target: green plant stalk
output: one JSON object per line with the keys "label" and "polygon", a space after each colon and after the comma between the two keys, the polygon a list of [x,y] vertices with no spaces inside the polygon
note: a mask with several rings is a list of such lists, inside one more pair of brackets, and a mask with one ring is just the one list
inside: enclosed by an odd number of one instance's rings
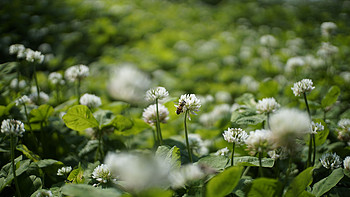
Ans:
{"label": "green plant stalk", "polygon": [[60,101],[59,92],[59,84],[56,84],[56,95],[57,105],[58,105]]}
{"label": "green plant stalk", "polygon": [[95,161],[100,160],[102,160],[103,156],[102,145],[102,133],[100,129],[97,131],[98,135],[97,138],[98,136],[98,146],[96,151],[95,160]]}
{"label": "green plant stalk", "polygon": [[34,79],[36,87],[37,93],[37,102],[39,106],[40,104],[40,91],[38,83],[36,71],[36,67],[34,63],[34,71],[33,76],[34,74]]}
{"label": "green plant stalk", "polygon": [[16,174],[15,159],[14,160],[15,154],[14,156],[15,150],[15,138],[13,134],[12,133],[10,138],[11,154],[11,160],[13,173],[15,185],[16,191],[18,197],[22,197],[21,196],[18,183]]}
{"label": "green plant stalk", "polygon": [[234,154],[235,146],[235,142],[233,142],[232,150],[231,159],[231,166],[235,165],[234,164]]}
{"label": "green plant stalk", "polygon": [[23,105],[26,117],[28,126],[29,126],[30,131],[33,136],[34,137],[35,137],[33,132],[31,126],[29,119],[29,117],[27,109],[25,103],[23,103]]}
{"label": "green plant stalk", "polygon": [[79,78],[78,77],[77,87],[77,91],[76,89],[77,93],[77,99],[79,105],[80,96],[81,92],[80,94],[81,79]]}
{"label": "green plant stalk", "polygon": [[[312,134],[310,134],[309,145],[309,150],[308,154],[307,167],[310,167],[311,163],[312,146]],[[304,91],[303,95],[307,111],[308,114],[311,121],[311,115],[307,99],[306,94]]]}
{"label": "green plant stalk", "polygon": [[184,124],[185,132],[186,144],[188,152],[189,158],[190,158],[190,162],[193,163],[192,155],[191,152],[189,144],[188,135],[187,129],[187,125],[186,120],[187,122],[187,117],[188,111],[186,110],[184,118]]}
{"label": "green plant stalk", "polygon": [[246,176],[246,175],[249,171],[251,166],[247,166],[241,176],[242,177]]}
{"label": "green plant stalk", "polygon": [[315,162],[316,150],[315,135],[316,134],[311,134],[312,139],[313,143],[313,153],[312,166],[314,166]]}
{"label": "green plant stalk", "polygon": [[160,125],[159,113],[158,104],[158,99],[156,99],[156,120],[157,132],[159,140],[160,145],[162,145],[162,137]]}
{"label": "green plant stalk", "polygon": [[262,167],[262,152],[259,152],[259,169],[260,177],[264,177]]}
{"label": "green plant stalk", "polygon": [[277,180],[279,177],[279,159],[278,157],[275,161],[275,167],[274,167],[276,178]]}
{"label": "green plant stalk", "polygon": [[270,117],[270,113],[267,113],[267,117],[266,122],[267,129],[269,129],[270,131],[270,126],[269,121]]}
{"label": "green plant stalk", "polygon": [[20,86],[19,88],[20,80],[20,68],[18,63],[17,68],[17,82],[16,86],[17,94],[20,90]]}

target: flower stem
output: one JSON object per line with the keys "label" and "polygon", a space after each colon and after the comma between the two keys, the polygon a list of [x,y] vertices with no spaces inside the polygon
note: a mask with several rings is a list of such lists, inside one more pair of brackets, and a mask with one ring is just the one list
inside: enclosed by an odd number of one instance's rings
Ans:
{"label": "flower stem", "polygon": [[259,152],[259,169],[260,177],[263,177],[262,163],[262,152]]}
{"label": "flower stem", "polygon": [[231,159],[231,166],[235,165],[234,164],[234,152],[235,146],[235,142],[233,142],[232,150]]}
{"label": "flower stem", "polygon": [[80,93],[81,80],[82,79],[78,78],[77,88],[76,92],[77,90],[77,99],[79,105]]}
{"label": "flower stem", "polygon": [[266,122],[267,129],[269,129],[270,131],[270,126],[269,121],[270,117],[270,113],[267,113],[267,117]]}
{"label": "flower stem", "polygon": [[60,102],[59,91],[59,86],[60,85],[56,84],[56,94],[57,106]]}
{"label": "flower stem", "polygon": [[156,121],[157,133],[159,140],[160,145],[162,145],[162,137],[160,125],[159,114],[158,103],[158,99],[156,99]]}
{"label": "flower stem", "polygon": [[311,120],[311,116],[309,107],[306,95],[305,91],[303,94],[305,103],[307,110],[307,112]]}
{"label": "flower stem", "polygon": [[33,72],[36,87],[37,93],[37,104],[40,105],[40,91],[38,83],[36,71],[36,68],[35,63],[33,68],[34,70],[34,74]]}
{"label": "flower stem", "polygon": [[16,190],[17,196],[20,197],[21,197],[21,196],[18,183],[17,180],[16,171],[14,155],[15,149],[15,137],[12,133],[11,135],[10,145],[11,147],[11,160],[13,173],[14,179]]}
{"label": "flower stem", "polygon": [[189,144],[188,135],[187,129],[187,125],[186,120],[187,122],[187,116],[188,112],[186,109],[184,119],[184,124],[185,132],[186,142],[188,153],[190,160],[191,163],[193,163],[192,155],[191,152]]}
{"label": "flower stem", "polygon": [[17,94],[20,90],[20,67],[18,63],[17,68],[17,82],[16,86]]}
{"label": "flower stem", "polygon": [[315,164],[316,148],[315,137],[315,134],[311,134],[312,139],[313,143],[313,153],[312,166]]}
{"label": "flower stem", "polygon": [[310,134],[309,139],[309,150],[308,154],[307,167],[310,167],[311,165],[311,160],[312,146],[312,134]]}

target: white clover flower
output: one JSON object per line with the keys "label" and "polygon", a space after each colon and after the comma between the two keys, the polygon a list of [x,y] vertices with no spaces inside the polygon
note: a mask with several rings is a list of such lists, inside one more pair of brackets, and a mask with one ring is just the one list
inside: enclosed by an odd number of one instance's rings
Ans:
{"label": "white clover flower", "polygon": [[311,124],[312,128],[311,129],[311,134],[317,134],[318,131],[323,131],[324,130],[324,126],[320,123],[322,122],[319,123],[316,123],[312,121]]}
{"label": "white clover flower", "polygon": [[344,169],[348,171],[350,171],[350,156],[348,156],[344,159],[343,163]]}
{"label": "white clover flower", "polygon": [[[16,78],[14,79],[10,82],[10,86],[12,89],[16,89],[17,87],[18,79]],[[27,84],[25,80],[20,80],[19,84],[19,88],[22,89],[27,86]]]}
{"label": "white clover flower", "polygon": [[[144,121],[149,124],[152,125],[154,125],[155,124],[157,120],[156,119],[157,117],[156,104],[154,104],[149,106],[144,110],[144,111],[142,115]],[[168,118],[169,113],[168,109],[163,105],[162,104],[158,104],[159,117],[159,121],[163,123],[166,123],[169,118],[169,116]]]}
{"label": "white clover flower", "polygon": [[81,97],[79,101],[80,101],[80,104],[88,106],[90,108],[96,108],[100,106],[101,106],[102,103],[100,97],[97,96],[93,94],[87,94],[87,93],[82,96]]}
{"label": "white clover flower", "polygon": [[[49,95],[44,92],[40,91],[42,92],[39,92],[40,100],[41,103],[47,103],[49,100]],[[30,99],[32,103],[35,103],[37,101],[38,97],[38,95],[36,91],[34,92],[32,92],[29,96]]]}
{"label": "white clover flower", "polygon": [[289,72],[294,71],[292,70],[298,67],[301,67],[305,65],[305,62],[303,58],[301,57],[291,57],[293,58],[289,58],[287,61],[285,69],[286,69],[286,72]]}
{"label": "white clover flower", "polygon": [[256,106],[258,114],[259,113],[269,113],[274,112],[280,107],[280,103],[279,105],[274,98],[265,98],[263,99],[258,101],[258,104]]}
{"label": "white clover flower", "polygon": [[326,153],[321,156],[320,161],[324,168],[325,167],[327,169],[335,169],[341,167],[342,162],[339,156],[335,153]]}
{"label": "white clover flower", "polygon": [[87,65],[76,65],[69,68],[65,71],[65,77],[68,81],[73,82],[77,80],[80,80],[89,76],[89,67],[85,66]]}
{"label": "white clover flower", "polygon": [[227,156],[229,152],[229,150],[226,146],[225,148],[220,149],[214,154],[216,155]]}
{"label": "white clover flower", "polygon": [[161,100],[169,96],[169,94],[167,90],[163,87],[156,87],[158,88],[153,88],[149,89],[146,93],[146,100],[152,102],[150,101],[155,101],[156,99]]}
{"label": "white clover flower", "polygon": [[36,62],[41,64],[42,63],[44,59],[44,55],[39,51],[33,51],[32,49],[28,48],[25,51],[26,57],[26,61],[31,62]]}
{"label": "white clover flower", "polygon": [[247,145],[247,147],[250,152],[250,154],[254,154],[258,152],[258,153],[267,152],[271,150],[273,146],[271,139],[272,135],[271,131],[262,129],[263,130],[259,130],[251,131],[246,141],[245,142]]}
{"label": "white clover flower", "polygon": [[189,146],[191,147],[193,151],[200,155],[204,155],[208,154],[209,150],[208,148],[209,142],[210,141],[204,141],[202,140],[200,135],[198,134],[189,134],[188,137],[189,142]]}
{"label": "white clover flower", "polygon": [[333,30],[334,32],[337,28],[337,25],[335,23],[331,22],[323,22],[321,25],[321,32],[322,36],[328,38],[331,34]]}
{"label": "white clover flower", "polygon": [[[191,114],[198,115],[194,112],[198,111],[201,106],[201,103],[199,99],[197,98],[196,98],[195,94],[184,94],[183,96],[182,94],[179,100],[179,104],[174,106],[177,107],[177,112],[180,106],[181,108],[182,106],[182,111],[179,112],[190,112]],[[190,116],[188,116],[188,117],[191,121]]]}
{"label": "white clover flower", "polygon": [[58,84],[63,85],[65,83],[64,80],[61,79],[63,79],[62,74],[61,74],[57,72],[53,72],[49,74],[48,79],[53,85],[57,85]]}
{"label": "white clover flower", "polygon": [[313,88],[313,83],[311,79],[304,79],[302,80],[293,84],[295,85],[291,88],[295,96],[299,96],[304,93],[309,92],[315,88],[314,86]]}
{"label": "white clover flower", "polygon": [[346,142],[350,142],[350,119],[342,119],[338,122],[338,126],[339,128],[337,129],[338,135],[338,139],[340,139],[342,141]]}
{"label": "white clover flower", "polygon": [[14,44],[10,46],[9,49],[9,54],[13,55],[16,54],[17,56],[17,58],[24,58],[25,56],[25,49],[24,45],[20,44]]}
{"label": "white clover flower", "polygon": [[317,52],[317,55],[324,58],[330,58],[336,55],[339,51],[338,47],[335,46],[327,42],[323,42],[321,46]]}
{"label": "white clover flower", "polygon": [[12,135],[19,136],[21,137],[25,131],[24,126],[24,124],[19,120],[10,119],[6,119],[2,121],[1,130],[1,132],[5,134],[6,135]]}
{"label": "white clover flower", "polygon": [[53,197],[53,195],[51,191],[49,190],[42,190],[38,192],[36,196],[37,197]]}
{"label": "white clover flower", "polygon": [[16,100],[15,101],[16,106],[22,105],[26,103],[29,103],[31,101],[28,96],[24,95],[23,96],[19,98]]}
{"label": "white clover flower", "polygon": [[268,35],[264,35],[260,37],[260,44],[267,47],[276,47],[278,43],[276,38],[274,36],[267,34]]}
{"label": "white clover flower", "polygon": [[103,183],[107,183],[111,178],[112,177],[109,169],[107,165],[103,164],[102,164],[98,166],[94,169],[94,170],[92,174],[92,178],[96,179],[98,182]]}
{"label": "white clover flower", "polygon": [[270,118],[270,127],[272,135],[272,139],[277,146],[285,146],[288,150],[296,147],[295,143],[296,139],[303,137],[310,132],[311,125],[311,121],[307,113],[305,112],[294,109],[282,109],[274,113]]}
{"label": "white clover flower", "polygon": [[198,165],[188,164],[183,166],[178,170],[171,171],[169,175],[169,179],[171,184],[171,187],[175,189],[178,188],[184,187],[186,183],[191,181],[198,180],[204,177],[205,175],[202,171]]}
{"label": "white clover flower", "polygon": [[230,143],[234,143],[238,145],[243,145],[247,139],[248,138],[248,134],[243,129],[239,128],[228,128],[228,130],[225,130],[223,134],[224,140]]}
{"label": "white clover flower", "polygon": [[66,176],[72,171],[72,167],[70,166],[65,166],[67,167],[63,167],[59,169],[58,170],[57,175],[60,176]]}

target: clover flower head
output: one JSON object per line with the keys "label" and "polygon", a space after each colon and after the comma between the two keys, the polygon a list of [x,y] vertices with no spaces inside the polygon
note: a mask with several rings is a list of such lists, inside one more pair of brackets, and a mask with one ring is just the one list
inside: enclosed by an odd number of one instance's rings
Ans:
{"label": "clover flower head", "polygon": [[220,149],[214,154],[216,155],[227,156],[228,152],[229,154],[229,150],[226,146],[225,148]]}
{"label": "clover flower head", "polygon": [[311,134],[317,134],[318,131],[323,131],[324,130],[324,126],[320,123],[322,122],[316,123],[312,121],[311,124],[312,128],[311,129]]}
{"label": "clover flower head", "polygon": [[[191,113],[191,114],[198,115],[194,112],[198,111],[201,106],[201,102],[200,101],[195,95],[196,94],[184,94],[183,96],[182,94],[179,100],[179,104],[174,106],[178,108],[182,106],[182,111],[179,113],[183,112],[187,112],[187,111]],[[189,118],[190,120],[190,116],[188,116]]]}
{"label": "clover flower head", "polygon": [[335,169],[341,167],[342,162],[339,156],[335,153],[326,153],[321,156],[320,161],[324,168],[325,167],[327,169]]}
{"label": "clover flower head", "polygon": [[107,183],[111,178],[112,177],[109,169],[107,165],[103,164],[102,164],[98,166],[94,169],[94,170],[92,174],[92,178],[96,179],[98,182],[103,183]]}
{"label": "clover flower head", "polygon": [[328,42],[323,42],[321,46],[317,52],[317,55],[324,58],[330,58],[336,55],[339,51],[338,47],[335,46]]}
{"label": "clover flower head", "polygon": [[286,68],[285,68],[287,72],[289,72],[293,71],[294,68],[301,67],[305,65],[305,62],[303,58],[301,57],[293,57],[288,59],[286,64]]}
{"label": "clover flower head", "polygon": [[341,119],[338,123],[338,130],[337,128],[338,135],[338,139],[342,140],[340,141],[350,142],[350,119]]}
{"label": "clover flower head", "polygon": [[302,80],[293,84],[295,85],[291,88],[295,96],[299,96],[304,93],[309,92],[315,88],[313,85],[313,83],[311,79],[304,79]]}
{"label": "clover flower head", "polygon": [[53,72],[49,74],[48,78],[50,82],[54,85],[58,85],[57,84],[63,85],[65,83],[63,79],[62,74],[61,74],[57,72]]}
{"label": "clover flower head", "polygon": [[272,134],[271,131],[263,129],[261,130],[259,130],[251,131],[246,141],[247,147],[251,154],[266,152],[270,151],[271,150],[273,145],[271,139]]}
{"label": "clover flower head", "polygon": [[146,100],[152,102],[150,101],[155,101],[156,99],[161,100],[169,96],[169,94],[167,90],[163,87],[156,87],[158,88],[153,88],[149,89],[146,93]]}
{"label": "clover flower head", "polygon": [[265,35],[264,35],[260,37],[260,44],[267,47],[273,47],[277,46],[278,43],[276,38],[273,36],[269,34]]}
{"label": "clover flower head", "polygon": [[280,107],[280,103],[279,105],[274,98],[265,98],[263,99],[258,101],[258,103],[256,107],[257,108],[257,112],[260,113],[269,113],[274,112]]}
{"label": "clover flower head", "polygon": [[343,129],[344,129],[348,128],[349,130],[350,126],[350,119],[341,119],[340,121],[339,119],[338,126]]}
{"label": "clover flower head", "polygon": [[248,134],[243,129],[239,128],[228,128],[228,130],[225,130],[223,134],[224,140],[230,143],[234,143],[238,145],[243,145],[247,139],[248,138]]}
{"label": "clover flower head", "polygon": [[343,163],[344,169],[348,171],[350,171],[350,156],[348,156],[344,159]]}
{"label": "clover flower head", "polygon": [[[144,122],[149,123],[147,124],[153,125],[156,123],[157,119],[156,103],[152,105],[148,106],[144,111],[142,115]],[[160,122],[165,123],[166,123],[169,118],[169,116],[168,118],[169,113],[168,109],[163,105],[158,103],[159,119]]]}
{"label": "clover flower head", "polygon": [[69,68],[65,71],[65,77],[68,81],[73,82],[77,80],[80,80],[88,76],[89,76],[89,67],[85,66],[87,65],[76,65]]}
{"label": "clover flower head", "polygon": [[87,93],[82,96],[81,97],[79,101],[80,101],[80,104],[88,106],[90,108],[96,108],[100,106],[101,106],[102,103],[100,97],[97,96],[93,94],[87,94]]}
{"label": "clover flower head", "polygon": [[6,135],[12,135],[19,136],[21,137],[25,131],[24,126],[24,124],[19,120],[10,119],[6,119],[2,121],[1,130],[1,132],[5,134]]}
{"label": "clover flower head", "polygon": [[208,142],[210,141],[203,141],[200,135],[198,134],[189,134],[188,137],[189,142],[189,146],[193,149],[193,151],[200,155],[204,155],[208,154],[209,150],[208,147],[209,143]]}
{"label": "clover flower head", "polygon": [[337,25],[333,22],[323,22],[321,25],[321,32],[322,36],[327,37],[329,37],[332,32],[333,30],[334,32],[337,28]]}
{"label": "clover flower head", "polygon": [[72,167],[70,166],[66,166],[64,167],[63,167],[59,169],[58,170],[57,175],[60,176],[65,176],[69,174],[72,170]]}
{"label": "clover flower head", "polygon": [[42,63],[44,59],[44,55],[39,51],[35,51],[29,48],[28,47],[25,51],[26,57],[26,61],[31,62],[36,62],[41,64]]}
{"label": "clover flower head", "polygon": [[42,190],[38,192],[36,196],[37,197],[53,197],[53,195],[51,191],[49,190]]}
{"label": "clover flower head", "polygon": [[16,100],[15,101],[16,106],[22,105],[26,103],[29,103],[31,101],[29,97],[25,95],[23,95],[23,96],[19,98]]}
{"label": "clover flower head", "polygon": [[13,55],[17,55],[17,58],[24,58],[25,56],[25,49],[24,45],[20,44],[14,44],[10,46],[9,49],[9,54]]}
{"label": "clover flower head", "polygon": [[[12,80],[11,79],[10,86],[12,89],[16,89],[17,87],[18,79],[16,78]],[[22,89],[27,86],[27,84],[25,80],[20,80],[19,84],[19,88]]]}

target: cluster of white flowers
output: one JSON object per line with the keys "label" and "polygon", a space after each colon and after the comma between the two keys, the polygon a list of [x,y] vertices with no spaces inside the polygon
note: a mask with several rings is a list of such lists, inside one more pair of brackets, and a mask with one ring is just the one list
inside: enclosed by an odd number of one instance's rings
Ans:
{"label": "cluster of white flowers", "polygon": [[30,98],[28,96],[24,95],[23,96],[15,100],[16,107],[17,106],[21,105],[31,102]]}
{"label": "cluster of white flowers", "polygon": [[320,161],[323,166],[324,167],[328,169],[335,169],[341,167],[342,162],[339,156],[335,153],[326,153],[321,156]]}
{"label": "cluster of white flowers", "polygon": [[[144,111],[142,115],[144,122],[149,123],[147,124],[153,125],[156,123],[157,119],[156,119],[157,117],[156,104],[154,104],[149,106],[148,106]],[[169,118],[169,116],[168,118],[169,113],[168,109],[163,105],[162,104],[158,104],[159,117],[159,121],[163,123],[166,123]]]}
{"label": "cluster of white flowers", "polygon": [[212,126],[215,122],[223,119],[226,117],[230,117],[230,116],[232,112],[232,108],[230,105],[226,104],[219,104],[221,105],[216,105],[212,111],[208,113],[202,114],[199,119],[199,120],[203,125],[208,126]]}
{"label": "cluster of white flowers", "polygon": [[205,175],[202,171],[198,165],[188,164],[183,166],[178,170],[171,171],[169,175],[169,180],[171,184],[171,187],[175,189],[178,188],[184,187],[184,186],[187,182],[197,180],[203,178]]}
{"label": "cluster of white flowers", "polygon": [[152,102],[150,101],[155,101],[156,99],[161,100],[169,96],[169,94],[167,90],[163,87],[156,87],[158,88],[153,88],[149,89],[146,93],[146,100]]}
{"label": "cluster of white flowers", "polygon": [[331,22],[323,22],[321,25],[321,32],[322,36],[326,37],[327,39],[331,34],[331,33],[337,29],[337,25],[335,23]]}
{"label": "cluster of white flowers", "polygon": [[140,103],[144,102],[144,94],[150,87],[151,81],[148,75],[141,71],[135,66],[131,64],[125,64],[116,68],[110,72],[111,74],[110,79],[108,85],[108,90],[111,97],[115,99],[122,100],[133,103]]}
{"label": "cluster of white flowers", "polygon": [[350,140],[350,119],[341,119],[340,121],[339,119],[338,126],[339,128],[337,129],[338,135],[338,139],[342,140],[340,141],[348,142],[349,144]]}
{"label": "cluster of white flowers", "polygon": [[80,101],[79,99],[80,104],[88,106],[90,108],[96,108],[100,106],[101,106],[102,103],[100,97],[97,96],[93,94],[87,94],[87,93],[82,96],[81,95]]}
{"label": "cluster of white flowers", "polygon": [[[49,100],[49,95],[44,92],[41,91],[39,94],[40,98],[40,102],[43,103],[47,103]],[[29,96],[30,99],[32,103],[35,103],[38,99],[38,95],[36,91],[33,91]]]}
{"label": "cluster of white flowers", "polygon": [[92,174],[92,178],[96,179],[98,182],[103,183],[107,183],[112,177],[112,176],[109,169],[107,165],[103,164],[102,164],[98,166],[94,169],[94,170]]}
{"label": "cluster of white flowers", "polygon": [[258,104],[256,106],[258,114],[259,113],[268,113],[275,112],[280,106],[280,104],[276,102],[277,101],[273,98],[265,98],[263,99],[258,101]]}
{"label": "cluster of white flowers", "polygon": [[209,151],[208,146],[210,145],[210,141],[205,140],[204,142],[199,134],[190,134],[188,135],[189,145],[193,151],[197,153],[199,155],[204,155],[208,154]]}
{"label": "cluster of white flowers", "polygon": [[323,58],[330,58],[336,55],[339,51],[338,47],[335,46],[328,42],[323,42],[321,46],[317,52],[317,55]]}
{"label": "cluster of white flowers", "polygon": [[345,170],[350,171],[350,156],[348,156],[344,159],[343,164],[343,166]]}
{"label": "cluster of white flowers", "polygon": [[304,93],[309,92],[315,88],[314,86],[313,88],[313,83],[311,79],[304,79],[302,80],[293,84],[295,85],[291,88],[295,96],[299,96]]}
{"label": "cluster of white flowers", "polygon": [[251,131],[246,141],[247,147],[250,152],[252,155],[258,152],[258,153],[267,152],[271,150],[273,148],[273,144],[271,140],[271,135],[272,135],[271,131],[262,129],[263,130],[259,130]]}
{"label": "cluster of white flowers", "polygon": [[282,109],[273,114],[270,118],[270,127],[272,134],[272,138],[275,144],[280,147],[280,146],[285,147],[289,150],[297,147],[296,144],[296,139],[303,137],[310,132],[311,125],[311,121],[307,113],[296,109]]}
{"label": "cluster of white flowers", "polygon": [[227,156],[229,152],[229,150],[226,146],[225,148],[220,149],[214,154],[216,155]]}
{"label": "cluster of white flowers", "polygon": [[246,87],[247,89],[248,90],[253,92],[257,91],[257,90],[259,87],[259,82],[255,80],[252,76],[246,75],[242,77],[240,81],[240,84]]}
{"label": "cluster of white flowers", "polygon": [[49,190],[42,190],[38,192],[36,196],[37,197],[53,197],[53,195],[51,191]]}
{"label": "cluster of white flowers", "polygon": [[26,60],[29,62],[36,62],[41,64],[44,60],[44,55],[39,51],[34,51],[31,49],[27,48],[25,51],[26,56]]}
{"label": "cluster of white flowers", "polygon": [[18,80],[19,79],[15,78],[10,82],[10,86],[12,89],[16,89],[17,88],[17,84],[19,85],[19,88],[22,89],[26,87],[27,85],[26,81],[25,80],[21,80],[20,79],[19,84],[18,84]]}
{"label": "cluster of white flowers", "polygon": [[317,134],[318,131],[323,131],[324,130],[324,126],[320,123],[322,122],[318,123],[316,123],[312,121],[311,124],[311,128],[312,126],[311,130],[311,134]]}
{"label": "cluster of white flowers", "polygon": [[260,37],[260,44],[267,47],[276,47],[278,45],[278,41],[277,40],[274,36],[268,34],[266,35],[262,35],[264,36]]}
{"label": "cluster of white flowers", "polygon": [[[200,101],[195,95],[196,94],[184,94],[183,96],[182,94],[179,100],[179,104],[174,106],[178,108],[184,102],[185,102],[182,109],[183,112],[190,112],[191,114],[198,115],[194,112],[198,111],[201,106],[201,102]],[[190,119],[190,116],[187,117]]]}
{"label": "cluster of white flowers", "polygon": [[60,176],[66,176],[72,171],[72,167],[70,166],[65,166],[67,167],[63,167],[59,169],[58,170],[57,175]]}
{"label": "cluster of white flowers", "polygon": [[230,143],[234,143],[238,145],[240,145],[244,144],[248,137],[248,134],[243,129],[239,128],[228,128],[228,130],[225,130],[223,134],[224,140]]}
{"label": "cluster of white flowers", "polygon": [[26,56],[25,51],[26,47],[25,49],[24,45],[20,44],[14,44],[10,46],[9,49],[9,54],[13,55],[17,55],[17,58],[24,58]]}
{"label": "cluster of white flowers", "polygon": [[10,119],[6,119],[2,121],[1,130],[1,132],[5,134],[6,135],[12,135],[19,136],[21,137],[25,131],[24,126],[24,124],[19,120]]}
{"label": "cluster of white flowers", "polygon": [[64,85],[65,83],[65,81],[63,79],[62,74],[61,74],[57,72],[53,72],[49,74],[48,79],[51,83],[51,84],[55,85],[59,84],[60,85]]}
{"label": "cluster of white flowers", "polygon": [[286,65],[285,69],[287,71],[285,72],[290,72],[294,70],[295,68],[304,66],[305,64],[305,62],[303,58],[298,56],[299,57],[293,57],[288,59]]}
{"label": "cluster of white flowers", "polygon": [[89,76],[89,67],[85,66],[87,65],[76,65],[68,68],[65,72],[65,77],[68,81],[73,82],[77,81],[75,80],[80,80],[84,78]]}

